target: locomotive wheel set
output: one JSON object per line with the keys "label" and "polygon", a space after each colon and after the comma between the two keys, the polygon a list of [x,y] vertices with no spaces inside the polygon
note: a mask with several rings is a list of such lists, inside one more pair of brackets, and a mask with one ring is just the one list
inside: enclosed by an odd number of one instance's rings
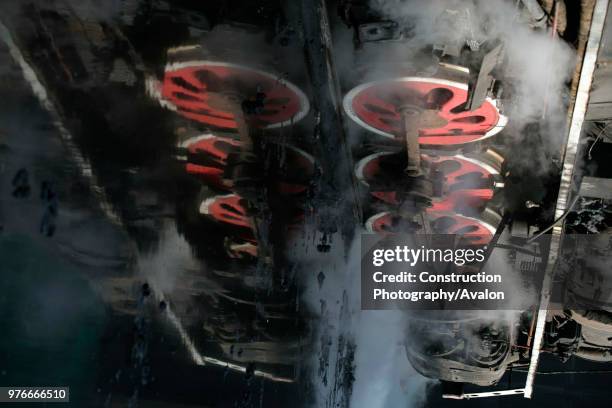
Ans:
{"label": "locomotive wheel set", "polygon": [[172,52],[162,79],[154,84],[154,92],[161,104],[189,122],[189,126],[197,131],[183,131],[179,136],[177,156],[184,166],[184,171],[203,184],[197,203],[198,211],[202,217],[223,226],[227,234],[223,239],[229,258],[254,260],[262,255],[261,236],[267,228],[257,213],[263,202],[275,197],[282,197],[284,208],[281,214],[285,221],[287,231],[300,224],[303,217],[303,208],[298,204],[289,209],[286,202],[297,203],[292,197],[306,195],[316,170],[315,160],[310,154],[273,133],[289,133],[292,125],[304,118],[309,110],[308,98],[297,86],[270,70],[266,71],[232,62],[194,58],[191,50],[185,53],[192,59],[183,59],[180,52]]}
{"label": "locomotive wheel set", "polygon": [[[502,174],[503,157],[492,147],[495,136],[503,130],[507,122],[494,99],[486,98],[479,107],[468,110],[468,78],[463,67],[452,67],[440,65],[434,77],[408,76],[400,75],[389,79],[366,82],[353,87],[346,94],[343,101],[344,110],[363,137],[362,147],[355,150],[355,177],[365,198],[365,230],[376,234],[411,233],[452,234],[458,236],[464,245],[486,245],[492,240],[502,220],[500,212],[503,202],[501,190],[504,186]],[[405,345],[408,359],[413,367],[423,375],[448,381],[466,381],[481,385],[490,385],[499,381],[512,357],[508,346],[512,340],[510,326],[501,323],[499,333],[482,335],[493,340],[471,343],[460,337],[461,331],[474,332],[482,322],[454,317],[447,321],[420,320],[412,317],[408,329],[414,338]]]}
{"label": "locomotive wheel set", "polygon": [[[355,150],[355,176],[366,196],[365,227],[366,231],[384,234],[414,231],[459,235],[475,244],[484,244],[492,238],[500,221],[498,191],[504,187],[500,173],[503,159],[495,150],[487,147],[488,141],[505,127],[508,119],[500,113],[495,100],[487,98],[481,106],[471,111],[466,109],[468,98],[468,85],[458,81],[457,74],[449,75],[441,68],[437,77],[402,76],[385,80],[378,80],[358,85],[349,90],[343,101],[344,110],[353,123],[365,132],[365,147]],[[406,213],[402,208],[410,201],[413,212]]]}
{"label": "locomotive wheel set", "polygon": [[[177,130],[176,156],[184,173],[202,187],[189,212],[199,215],[196,224],[203,223],[222,233],[207,236],[212,247],[223,251],[215,257],[217,261],[208,267],[214,288],[204,303],[225,318],[208,321],[203,329],[221,344],[223,352],[232,360],[265,364],[285,364],[294,360],[299,342],[296,331],[286,329],[297,324],[291,312],[296,307],[287,295],[291,288],[283,284],[282,271],[276,267],[280,250],[270,244],[275,235],[288,237],[303,223],[304,213],[303,199],[309,192],[317,167],[315,158],[285,135],[291,133],[292,127],[308,114],[310,107],[305,93],[273,68],[262,69],[260,64],[246,65],[237,57],[205,48],[183,47],[168,51],[168,61],[162,77],[149,80],[149,91],[163,107],[176,112],[178,123],[186,123]],[[273,273],[261,274],[262,268]],[[258,316],[255,320],[244,316]]]}

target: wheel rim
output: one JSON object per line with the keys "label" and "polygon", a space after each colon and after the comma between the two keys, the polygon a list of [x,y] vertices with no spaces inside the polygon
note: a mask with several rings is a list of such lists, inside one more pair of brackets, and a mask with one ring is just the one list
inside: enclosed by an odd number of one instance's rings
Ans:
{"label": "wheel rim", "polygon": [[467,102],[467,85],[460,83],[440,79],[413,77],[404,77],[399,79],[366,83],[351,90],[344,99],[344,108],[349,117],[355,122],[368,130],[388,138],[394,138],[400,135],[402,126],[399,111],[401,106],[408,102],[421,108],[437,110],[439,117],[445,120],[446,124],[439,127],[420,130],[419,140],[421,144],[434,146],[457,145],[483,140],[500,132],[507,123],[506,117],[501,115],[494,100],[487,98],[480,108],[473,111],[459,112],[460,108]]}
{"label": "wheel rim", "polygon": [[[178,147],[186,149],[193,156],[198,156],[203,159],[196,163],[189,161],[184,165],[187,173],[197,177],[205,183],[220,189],[228,190],[232,187],[222,179],[228,164],[228,157],[233,153],[239,153],[242,145],[242,141],[209,133],[187,139],[180,143]],[[275,145],[284,151],[277,153],[283,156],[282,160],[285,164],[281,170],[280,179],[277,184],[278,192],[285,195],[300,194],[307,190],[315,171],[316,164],[313,156],[301,149],[290,145]]]}
{"label": "wheel rim", "polygon": [[252,229],[252,220],[247,216],[247,212],[244,205],[245,200],[237,194],[228,194],[210,197],[202,201],[199,210],[201,214],[211,218],[218,222],[232,225],[238,227]]}
{"label": "wheel rim", "polygon": [[187,139],[178,146],[186,148],[191,155],[205,156],[207,164],[189,162],[185,164],[185,169],[187,173],[195,176],[207,184],[221,189],[225,189],[229,188],[223,180],[223,177],[228,158],[231,153],[240,149],[241,142],[232,138],[222,137],[211,134],[206,134]]}
{"label": "wheel rim", "polygon": [[301,120],[309,111],[309,103],[305,94],[290,82],[269,73],[235,64],[211,61],[190,61],[170,64],[166,68],[160,94],[165,103],[182,116],[218,129],[238,130],[238,125],[234,113],[211,106],[209,92],[224,93],[228,90],[244,99],[253,98],[259,90],[267,95],[262,111],[249,117],[249,124],[255,127],[269,129],[288,126]]}
{"label": "wheel rim", "polygon": [[[452,211],[461,207],[466,208],[479,208],[494,197],[494,177],[499,174],[498,168],[475,158],[468,158],[462,155],[450,156],[440,156],[422,155],[423,159],[429,166],[440,170],[444,176],[447,190],[444,198],[433,200],[432,211]],[[405,153],[380,152],[367,156],[358,162],[355,169],[356,178],[364,185],[369,187],[371,195],[387,204],[396,205],[400,204],[397,191],[382,191],[376,188],[376,180],[397,179],[397,173],[403,174],[402,170],[405,166]]]}
{"label": "wheel rim", "polygon": [[[449,212],[426,211],[427,217],[432,225],[432,233],[441,234],[451,234],[460,235],[466,238],[474,245],[483,245],[488,243],[492,238],[497,228],[488,222],[478,218],[464,216]],[[394,215],[390,212],[381,212],[370,217],[366,222],[366,231],[374,233],[385,234],[394,233]]]}

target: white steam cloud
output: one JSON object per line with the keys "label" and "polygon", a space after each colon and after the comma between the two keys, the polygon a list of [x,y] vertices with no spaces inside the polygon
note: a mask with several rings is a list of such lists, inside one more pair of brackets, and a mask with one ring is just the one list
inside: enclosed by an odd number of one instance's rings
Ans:
{"label": "white steam cloud", "polygon": [[157,249],[151,253],[141,255],[138,260],[138,270],[144,281],[148,282],[157,292],[162,293],[166,295],[175,294],[177,285],[180,281],[182,275],[189,269],[193,270],[199,268],[198,264],[192,254],[191,248],[187,241],[177,233],[175,226],[167,224],[161,230],[159,243]]}
{"label": "white steam cloud", "polygon": [[[343,255],[344,244],[336,241],[329,253],[316,254],[309,268],[313,272],[306,284],[303,299],[316,315],[318,325],[315,329],[319,341],[313,354],[315,396],[314,407],[335,406],[339,403],[348,403],[351,408],[389,408],[401,406],[418,406],[424,401],[427,387],[433,381],[418,374],[409,363],[405,352],[406,330],[406,314],[401,311],[361,311],[360,284],[360,230],[348,249],[348,256]],[[348,371],[354,375],[351,395],[342,394],[345,390],[335,388]],[[341,341],[349,341],[354,347],[354,359],[350,362],[340,360],[348,354],[342,350]],[[326,368],[321,371],[316,369],[327,363]]]}
{"label": "white steam cloud", "polygon": [[[400,48],[406,53],[437,43],[443,43],[461,38],[476,40],[480,44],[492,43],[498,41],[504,43],[505,55],[503,71],[512,94],[508,106],[504,106],[505,114],[511,119],[511,125],[519,127],[533,121],[538,121],[545,113],[547,120],[545,132],[551,145],[559,141],[565,124],[565,106],[566,84],[570,80],[573,69],[574,54],[570,46],[549,31],[544,30],[536,31],[529,27],[517,6],[517,2],[509,0],[436,0],[424,2],[417,0],[371,0],[371,6],[387,17],[409,28],[411,39]],[[440,16],[451,10],[454,16],[450,23],[441,20]],[[382,62],[390,56],[378,55],[378,59]],[[395,60],[398,56],[392,56],[390,60]]]}

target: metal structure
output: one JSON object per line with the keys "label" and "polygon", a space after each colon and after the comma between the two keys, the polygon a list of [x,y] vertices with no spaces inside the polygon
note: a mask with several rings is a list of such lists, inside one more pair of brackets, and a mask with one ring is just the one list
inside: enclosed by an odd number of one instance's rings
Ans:
{"label": "metal structure", "polygon": [[[568,204],[572,194],[572,184],[579,140],[581,135],[596,61],[609,4],[609,0],[597,0],[591,24],[590,32],[581,72],[577,96],[566,142],[564,152],[563,171],[561,175],[561,184],[555,211],[555,219],[559,219],[568,209]],[[559,248],[561,244],[564,224],[553,226],[549,252],[541,294],[529,368],[524,393],[525,398],[531,398],[537,370],[539,358],[543,343],[544,328],[550,303],[551,290]]]}

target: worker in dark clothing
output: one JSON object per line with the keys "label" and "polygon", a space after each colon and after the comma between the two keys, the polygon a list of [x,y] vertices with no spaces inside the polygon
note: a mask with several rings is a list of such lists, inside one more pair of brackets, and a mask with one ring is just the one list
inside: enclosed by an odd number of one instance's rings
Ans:
{"label": "worker in dark clothing", "polygon": [[56,228],[55,220],[58,214],[58,199],[57,195],[53,189],[52,183],[44,180],[41,184],[41,188],[40,197],[46,207],[40,224],[40,233],[49,237],[53,236]]}
{"label": "worker in dark clothing", "polygon": [[12,193],[14,197],[19,198],[23,198],[28,197],[30,193],[29,176],[27,171],[25,168],[21,168],[14,177],[12,181],[13,191]]}

